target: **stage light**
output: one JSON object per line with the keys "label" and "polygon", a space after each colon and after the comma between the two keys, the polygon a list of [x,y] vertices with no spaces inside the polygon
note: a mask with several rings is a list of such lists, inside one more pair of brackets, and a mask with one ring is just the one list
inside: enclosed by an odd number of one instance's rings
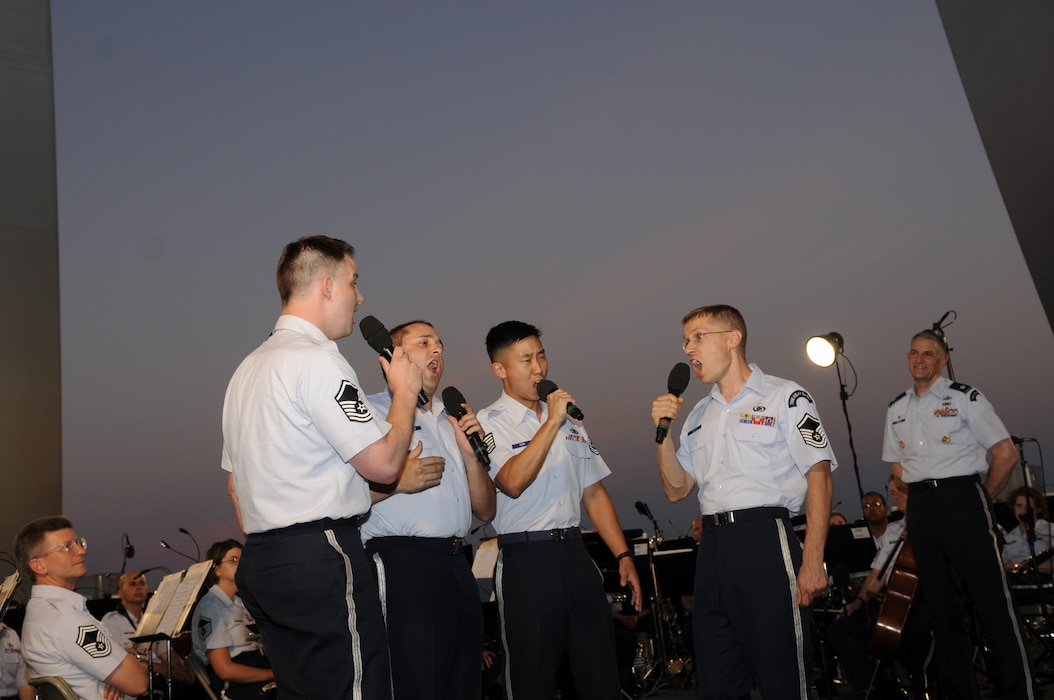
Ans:
{"label": "stage light", "polygon": [[824,335],[814,336],[807,341],[806,348],[807,355],[812,362],[821,367],[829,367],[836,361],[838,354],[842,352],[844,345],[844,341],[841,335],[835,331]]}
{"label": "stage light", "polygon": [[[852,426],[849,416],[847,405],[847,400],[855,391],[857,379],[855,369],[844,353],[844,340],[841,334],[833,331],[826,334],[811,337],[806,344],[806,354],[813,363],[821,367],[829,367],[835,365],[840,386],[840,397],[848,431],[848,437],[853,463],[853,469],[857,482],[859,494],[862,502],[863,498],[862,482],[860,478],[858,461],[853,438]],[[854,383],[852,392],[848,391],[842,375],[839,358],[843,360],[853,372]]]}

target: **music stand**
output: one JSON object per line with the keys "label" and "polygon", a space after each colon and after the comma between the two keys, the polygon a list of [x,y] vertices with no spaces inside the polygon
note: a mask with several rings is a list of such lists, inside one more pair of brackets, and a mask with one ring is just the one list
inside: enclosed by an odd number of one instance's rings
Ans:
{"label": "music stand", "polygon": [[137,653],[146,652],[148,668],[148,696],[153,698],[153,643],[165,641],[167,666],[166,681],[167,697],[172,698],[171,642],[182,630],[198,597],[205,580],[214,564],[211,560],[194,564],[186,570],[174,572],[164,577],[149,602],[138,625],[134,636],[129,639]]}
{"label": "music stand", "polygon": [[20,579],[19,573],[17,570],[5,578],[2,585],[0,585],[0,622],[5,615],[13,593],[17,587]]}
{"label": "music stand", "polygon": [[836,565],[844,566],[851,576],[855,577],[866,576],[869,572],[877,550],[873,539],[867,526],[847,525],[835,525],[829,527],[828,534],[825,546],[824,559],[829,571]]}

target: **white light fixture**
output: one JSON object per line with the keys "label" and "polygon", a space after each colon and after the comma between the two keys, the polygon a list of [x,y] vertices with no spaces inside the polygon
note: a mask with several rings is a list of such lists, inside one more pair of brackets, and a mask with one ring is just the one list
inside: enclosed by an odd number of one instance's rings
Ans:
{"label": "white light fixture", "polygon": [[843,351],[844,343],[842,336],[836,332],[831,332],[824,335],[813,336],[807,341],[806,348],[807,355],[812,362],[821,367],[828,367],[835,363],[838,354]]}

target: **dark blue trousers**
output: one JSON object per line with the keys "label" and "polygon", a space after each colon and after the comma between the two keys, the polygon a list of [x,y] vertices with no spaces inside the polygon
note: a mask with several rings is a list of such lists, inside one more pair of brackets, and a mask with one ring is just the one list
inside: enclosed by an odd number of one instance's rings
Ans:
{"label": "dark blue trousers", "polygon": [[750,698],[751,678],[765,699],[788,698],[805,700],[812,668],[811,608],[796,605],[796,576],[802,561],[801,546],[788,519],[772,519],[704,528],[697,556],[693,617],[700,698],[720,700]]}
{"label": "dark blue trousers", "polygon": [[618,700],[622,694],[616,662],[613,619],[603,586],[602,576],[580,539],[559,541],[515,543],[503,546],[499,555],[495,583],[497,588],[505,654],[505,693],[509,700],[551,700],[554,694],[555,679],[563,653],[567,651],[578,697],[602,700]]}
{"label": "dark blue trousers", "polygon": [[942,694],[950,698],[978,698],[978,688],[972,668],[973,643],[965,623],[966,617],[961,592],[965,593],[973,603],[996,662],[1003,697],[1011,699],[1041,697],[1036,691],[1019,624],[1016,617],[1000,555],[990,497],[978,479],[957,479],[909,484],[909,540],[915,555],[935,642],[937,667]]}
{"label": "dark blue trousers", "polygon": [[[380,538],[383,548],[373,553],[381,599],[387,624],[395,700],[439,700],[479,698],[481,690],[481,672],[483,641],[483,617],[478,588],[467,558],[461,553],[431,551],[410,546],[384,546],[383,540],[413,540],[419,538]],[[378,541],[368,541],[368,551],[373,550]]]}
{"label": "dark blue trousers", "polygon": [[372,572],[357,527],[352,520],[324,520],[248,536],[236,576],[240,596],[259,627],[274,672],[280,698],[343,700],[364,698],[374,700],[392,697],[390,668],[384,621]]}

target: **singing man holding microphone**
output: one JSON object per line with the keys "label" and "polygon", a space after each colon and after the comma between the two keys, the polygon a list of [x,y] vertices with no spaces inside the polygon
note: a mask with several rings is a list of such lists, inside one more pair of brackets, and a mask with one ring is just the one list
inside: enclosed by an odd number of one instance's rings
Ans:
{"label": "singing man holding microphone", "polygon": [[[745,358],[747,330],[741,313],[731,306],[715,305],[696,308],[683,318],[684,349],[695,376],[712,390],[691,410],[681,430],[678,449],[669,438],[658,445],[658,465],[664,492],[672,503],[684,499],[698,486],[703,529],[698,551],[694,595],[693,627],[701,697],[748,697],[752,678],[764,698],[807,698],[811,665],[810,610],[811,599],[828,585],[822,561],[831,508],[832,470],[836,464],[812,397],[796,383],[765,374]],[[653,425],[676,419],[685,400],[667,392],[652,403]],[[804,507],[807,518],[807,534],[803,551],[789,520]]]}
{"label": "singing man holding microphone", "polygon": [[622,585],[631,585],[634,605],[640,611],[640,583],[611,499],[600,481],[611,472],[587,435],[574,403],[572,395],[549,384],[545,402],[539,390],[548,373],[548,362],[536,326],[511,320],[491,328],[485,341],[494,374],[503,382],[501,398],[477,414],[482,428],[493,437],[492,463],[497,495],[496,527],[500,551],[495,578],[505,646],[504,682],[507,697],[526,698],[551,697],[563,651],[567,651],[579,696],[615,700],[621,695],[615,652],[613,622],[600,576],[584,545],[579,527],[582,507],[617,560]]}

